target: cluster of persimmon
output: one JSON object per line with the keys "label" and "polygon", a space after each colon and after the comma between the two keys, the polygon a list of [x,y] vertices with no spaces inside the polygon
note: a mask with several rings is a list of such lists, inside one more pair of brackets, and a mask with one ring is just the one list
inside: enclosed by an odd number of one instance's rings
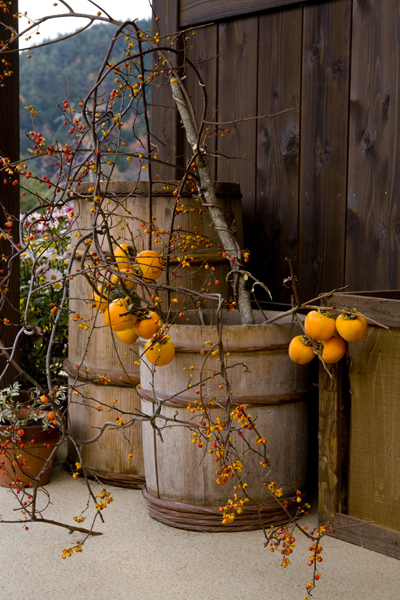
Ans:
{"label": "cluster of persimmon", "polygon": [[305,335],[299,335],[293,338],[289,346],[289,355],[291,360],[299,364],[307,364],[317,355],[326,363],[330,364],[338,362],[344,355],[346,351],[346,342],[353,342],[361,340],[365,336],[367,329],[367,320],[354,309],[346,310],[335,319],[332,313],[328,312],[324,312],[319,309],[313,310],[307,314],[304,323],[304,327]]}
{"label": "cluster of persimmon", "polygon": [[[142,279],[144,283],[150,283],[157,279],[163,273],[163,258],[161,254],[151,250],[146,250],[137,254],[134,248],[128,244],[124,244],[115,248],[114,253],[116,268],[119,272],[112,277],[111,284],[102,282],[94,293],[94,302],[92,306],[104,314],[104,322],[111,330],[115,331],[118,338],[126,345],[133,345],[140,337],[147,340],[144,352],[149,362],[158,366],[165,366],[173,360],[175,353],[175,347],[168,334],[169,325],[163,326],[160,315],[154,311],[146,309],[131,301],[131,295],[137,283],[136,278]],[[112,299],[114,291],[119,297]]]}

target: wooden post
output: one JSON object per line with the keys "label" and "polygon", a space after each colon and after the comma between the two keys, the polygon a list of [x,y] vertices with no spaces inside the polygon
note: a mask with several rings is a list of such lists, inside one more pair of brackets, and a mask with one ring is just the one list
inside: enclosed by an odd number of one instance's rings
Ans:
{"label": "wooden post", "polygon": [[[0,155],[14,161],[19,159],[19,53],[1,54],[8,64],[2,63],[0,75],[5,71],[12,71],[12,75],[3,77],[0,83]],[[7,349],[13,345],[17,328],[11,324],[19,324],[19,260],[9,261],[4,259],[12,253],[10,243],[4,239],[0,239],[0,269],[4,272],[0,273],[0,339]],[[3,180],[8,179],[3,171],[0,181],[0,226],[3,230],[6,218],[12,216],[14,222],[13,227],[13,240],[17,243],[18,227],[13,217],[19,219],[19,187],[10,183],[5,184]],[[1,12],[1,21],[6,25],[18,30],[18,19],[12,16],[18,13],[18,0],[12,0],[8,13]],[[0,382],[0,386],[6,386],[14,382],[16,371],[10,367]],[[5,40],[10,36],[10,31],[1,26],[0,31],[0,42]],[[5,359],[0,354],[0,373],[2,373],[6,365]],[[10,320],[10,325],[4,325],[3,318]]]}
{"label": "wooden post", "polygon": [[344,358],[341,362],[330,366],[332,377],[331,379],[320,365],[319,386],[319,430],[318,434],[319,442],[319,495],[318,499],[319,511],[322,520],[332,517],[335,517],[336,513],[347,512],[347,470],[349,435],[349,412],[350,406],[348,377]]}

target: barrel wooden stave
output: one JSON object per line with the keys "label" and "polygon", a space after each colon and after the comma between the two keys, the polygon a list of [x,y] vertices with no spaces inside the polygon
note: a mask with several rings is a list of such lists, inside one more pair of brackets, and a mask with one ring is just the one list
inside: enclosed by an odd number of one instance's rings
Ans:
{"label": "barrel wooden stave", "polygon": [[[146,486],[149,493],[158,498],[173,502],[181,502],[197,506],[220,506],[226,504],[228,497],[232,497],[233,492],[231,484],[217,485],[215,454],[210,455],[206,448],[199,449],[196,444],[191,444],[192,435],[188,429],[174,426],[163,431],[163,442],[152,429],[150,424],[144,422],[143,431]],[[254,476],[245,476],[243,480],[249,484],[248,493],[254,504],[264,504],[271,496],[257,483],[257,479],[273,481],[283,489],[284,495],[290,495],[294,490],[305,488],[307,465],[304,459],[307,455],[308,443],[308,409],[307,400],[299,402],[274,406],[247,405],[247,410],[253,417],[257,417],[257,428],[267,440],[267,454],[271,467],[266,469],[259,465],[260,457],[252,452],[243,460],[245,447],[244,442],[235,436],[234,443],[239,456]],[[188,410],[164,405],[163,412],[166,417],[188,420]],[[150,415],[154,405],[146,401],[142,401],[142,411]],[[214,408],[211,412],[213,418],[224,415],[224,410]],[[192,421],[197,424],[199,416]]]}
{"label": "barrel wooden stave", "polygon": [[[137,414],[140,404],[140,400],[135,389],[120,387],[95,385],[94,383],[75,379],[69,376],[69,385],[78,391],[79,395],[72,394],[69,405],[69,415],[70,431],[77,440],[86,441],[97,435],[104,423],[110,422],[116,424],[115,418],[121,415],[126,423],[130,419],[130,414]],[[105,430],[98,441],[82,447],[82,460],[88,469],[99,476],[110,474],[120,475],[122,480],[130,476],[131,483],[144,484],[143,452],[142,447],[142,435],[140,423],[138,422],[132,426],[123,430],[118,427],[110,427]],[[70,456],[78,461],[78,456],[75,450],[71,445],[70,450]],[[118,401],[118,411],[112,408],[114,399]],[[98,406],[103,407],[102,411],[97,410]],[[132,458],[128,460],[130,453]]]}
{"label": "barrel wooden stave", "polygon": [[[123,343],[118,337],[104,322],[104,313],[100,313],[98,309],[93,307],[93,289],[84,277],[80,275],[75,260],[73,274],[79,274],[70,282],[70,291],[69,306],[71,313],[69,331],[68,357],[70,362],[75,365],[81,364],[90,369],[113,371],[123,371],[134,374],[139,375],[139,366],[134,364],[138,359],[138,348],[137,344],[130,346]],[[76,321],[71,320],[76,313],[84,317]],[[87,330],[80,328],[79,324],[88,326]]]}

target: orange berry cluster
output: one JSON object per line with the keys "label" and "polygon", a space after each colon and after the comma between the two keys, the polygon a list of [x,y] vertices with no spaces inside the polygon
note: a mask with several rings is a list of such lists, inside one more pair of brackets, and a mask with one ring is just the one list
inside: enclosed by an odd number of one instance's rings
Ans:
{"label": "orange berry cluster", "polygon": [[224,513],[223,514],[222,524],[229,524],[233,522],[235,518],[235,509],[237,514],[242,514],[244,504],[250,500],[247,498],[239,499],[238,494],[234,493],[232,501],[230,498],[226,506],[219,508],[219,511]]}
{"label": "orange berry cluster", "polygon": [[97,510],[100,511],[106,508],[109,504],[113,502],[113,499],[111,495],[111,492],[107,492],[103,487],[99,493],[96,498],[97,502],[95,504]]}

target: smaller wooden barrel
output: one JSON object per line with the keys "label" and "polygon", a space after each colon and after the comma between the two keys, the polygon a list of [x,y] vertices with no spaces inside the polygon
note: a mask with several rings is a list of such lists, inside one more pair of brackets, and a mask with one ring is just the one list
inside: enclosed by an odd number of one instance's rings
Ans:
{"label": "smaller wooden barrel", "polygon": [[[230,313],[225,315],[230,324],[223,327],[224,350],[230,353],[227,362],[233,405],[246,404],[246,412],[256,418],[257,430],[267,441],[267,452],[270,468],[266,469],[260,465],[260,456],[247,450],[245,442],[236,433],[234,441],[237,453],[246,466],[248,474],[242,473],[251,500],[230,525],[223,525],[219,508],[225,506],[234,493],[233,485],[238,483],[237,479],[231,479],[224,485],[217,485],[215,454],[208,453],[207,446],[201,449],[191,443],[192,433],[187,427],[173,426],[173,418],[189,422],[192,416],[186,407],[200,397],[196,392],[201,387],[206,397],[216,397],[216,405],[225,406],[226,391],[219,389],[220,377],[208,378],[219,370],[218,356],[210,357],[205,364],[203,350],[207,350],[206,341],[215,343],[217,339],[216,328],[208,325],[186,325],[171,329],[171,338],[176,346],[175,359],[167,366],[155,370],[155,394],[151,385],[151,371],[145,363],[141,368],[141,382],[142,412],[152,415],[157,407],[154,397],[165,401],[161,413],[172,419],[162,431],[162,440],[147,421],[143,423],[143,434],[146,486],[143,492],[151,516],[171,526],[203,531],[249,530],[287,522],[288,516],[283,504],[292,515],[298,506],[295,493],[297,489],[303,490],[306,483],[308,440],[308,410],[307,395],[310,390],[310,372],[307,366],[296,365],[288,358],[288,346],[291,339],[299,333],[300,327],[288,317],[271,325],[242,326],[234,324],[238,313]],[[267,480],[282,488],[284,502],[278,502],[261,483]],[[216,407],[211,409],[213,422],[217,416],[224,418],[225,409]],[[205,385],[186,389],[190,382],[194,383],[200,379],[200,372]],[[200,418],[198,413],[192,421],[197,424]],[[157,419],[157,425],[162,426],[163,420]],[[258,313],[259,324],[264,319]]]}

